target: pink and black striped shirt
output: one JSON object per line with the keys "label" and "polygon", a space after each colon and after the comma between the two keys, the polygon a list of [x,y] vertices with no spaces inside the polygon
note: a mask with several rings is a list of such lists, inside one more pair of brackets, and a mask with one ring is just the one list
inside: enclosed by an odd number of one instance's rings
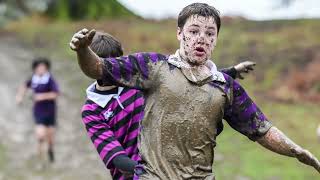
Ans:
{"label": "pink and black striped shirt", "polygon": [[95,89],[95,85],[93,83],[87,90],[87,95],[88,97],[85,104],[82,108],[82,120],[86,128],[88,134],[91,140],[98,152],[100,157],[108,169],[110,169],[113,179],[125,179],[121,172],[112,165],[112,159],[119,155],[126,155],[133,160],[139,162],[141,159],[138,152],[137,142],[140,129],[140,122],[143,118],[143,113],[145,102],[141,91],[133,89],[118,87],[114,89],[106,91],[99,91]]}

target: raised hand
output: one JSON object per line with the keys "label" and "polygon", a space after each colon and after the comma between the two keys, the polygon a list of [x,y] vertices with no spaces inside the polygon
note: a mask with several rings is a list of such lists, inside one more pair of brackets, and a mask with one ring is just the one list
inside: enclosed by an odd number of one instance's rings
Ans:
{"label": "raised hand", "polygon": [[236,78],[243,79],[244,79],[244,76],[243,78],[242,73],[249,73],[249,72],[254,70],[254,66],[257,64],[254,62],[249,61],[246,61],[242,62],[238,64],[235,66],[233,67],[236,69],[237,73]]}
{"label": "raised hand", "polygon": [[75,51],[77,51],[81,49],[81,48],[88,47],[91,43],[94,36],[96,32],[94,29],[90,31],[87,29],[83,29],[78,32],[74,34],[69,44],[70,48]]}

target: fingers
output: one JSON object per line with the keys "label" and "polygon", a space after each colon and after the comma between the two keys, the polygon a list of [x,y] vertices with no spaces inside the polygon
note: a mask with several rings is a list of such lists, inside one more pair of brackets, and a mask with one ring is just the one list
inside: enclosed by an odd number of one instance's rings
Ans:
{"label": "fingers", "polygon": [[78,34],[75,34],[73,38],[76,38],[81,39],[85,37],[85,35],[80,33],[76,33]]}
{"label": "fingers", "polygon": [[247,72],[251,71],[255,69],[253,68],[256,64],[255,62],[249,61],[246,61],[242,62],[238,64],[235,66],[234,67],[237,71],[241,73],[242,72],[249,73]]}
{"label": "fingers", "polygon": [[79,47],[80,43],[79,39],[75,38],[72,38],[70,43],[69,44],[70,48],[73,50],[77,50]]}
{"label": "fingers", "polygon": [[246,61],[244,62],[246,66],[255,66],[257,64],[254,62],[250,61]]}
{"label": "fingers", "polygon": [[75,45],[74,44],[70,42],[69,45],[70,48],[75,51],[77,49]]}
{"label": "fingers", "polygon": [[298,151],[294,149],[291,151],[296,154],[297,159],[301,162],[308,165],[313,166],[320,174],[320,163],[318,159],[312,154],[307,150],[304,150]]}
{"label": "fingers", "polygon": [[243,80],[244,78],[241,74],[240,72],[238,75],[239,80],[240,79]]}
{"label": "fingers", "polygon": [[74,37],[74,38],[71,39],[71,41],[74,45],[75,44],[79,42],[79,39]]}
{"label": "fingers", "polygon": [[88,40],[91,41],[92,41],[93,38],[96,32],[95,28],[94,30],[93,28],[87,35]]}
{"label": "fingers", "polygon": [[320,174],[320,163],[318,159],[308,151],[311,161],[312,161],[311,164]]}
{"label": "fingers", "polygon": [[89,32],[88,29],[85,28],[79,31],[79,33],[81,33],[85,35],[86,34]]}
{"label": "fingers", "polygon": [[246,62],[243,62],[243,67],[244,65],[245,69],[247,72],[251,70],[251,71],[255,69],[253,67],[257,64],[254,62],[248,61],[244,61]]}
{"label": "fingers", "polygon": [[[84,47],[89,45],[90,44],[92,39],[95,34],[95,30],[91,30],[90,33],[88,29],[85,28],[81,30],[74,34],[69,44],[69,45],[71,49],[76,51],[79,50],[80,47]],[[91,39],[87,38],[90,37]]]}
{"label": "fingers", "polygon": [[319,160],[315,159],[315,163],[314,167],[320,174],[320,164]]}
{"label": "fingers", "polygon": [[254,70],[253,67],[249,66],[250,67],[245,68],[250,71]]}

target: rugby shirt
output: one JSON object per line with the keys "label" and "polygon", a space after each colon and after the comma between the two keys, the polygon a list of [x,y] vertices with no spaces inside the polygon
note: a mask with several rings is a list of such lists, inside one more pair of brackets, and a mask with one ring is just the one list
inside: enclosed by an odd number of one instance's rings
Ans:
{"label": "rugby shirt", "polygon": [[91,85],[87,90],[87,92],[95,93],[101,95],[101,98],[108,98],[109,100],[105,106],[100,106],[102,103],[97,103],[90,99],[86,100],[85,104],[82,108],[82,120],[86,128],[88,134],[100,157],[108,169],[110,169],[113,179],[126,179],[121,172],[112,165],[112,159],[119,155],[126,155],[133,160],[138,162],[140,161],[140,157],[138,153],[137,142],[137,138],[140,130],[139,125],[140,122],[143,117],[144,103],[144,99],[141,91],[135,89],[123,88],[119,92],[119,87],[111,90],[103,91],[97,91],[94,85]]}
{"label": "rugby shirt", "polygon": [[[95,83],[88,87],[87,92],[88,99],[82,109],[82,118],[89,136],[106,167],[110,169],[113,179],[126,179],[119,170],[113,167],[112,162],[113,158],[119,155],[124,154],[128,155],[133,160],[138,162],[141,161],[137,148],[138,144],[137,140],[140,129],[139,124],[143,117],[144,101],[142,92],[136,89],[132,89],[119,87],[112,90],[102,91],[98,91],[95,87]],[[231,67],[225,69],[221,69],[221,71],[230,75],[235,79],[236,73],[235,68]],[[218,135],[222,131],[223,125],[219,123],[218,130]]]}
{"label": "rugby shirt", "polygon": [[[172,64],[168,62],[168,57],[157,53],[138,53],[130,55],[116,58],[109,58],[103,59],[103,82],[110,84],[142,89],[148,99],[146,103],[145,119],[142,121],[143,129],[139,135],[139,151],[143,160],[143,167],[147,173],[140,175],[144,178],[177,179],[182,176],[189,179],[203,177],[214,177],[212,166],[213,161],[216,132],[217,123],[224,119],[229,123],[231,127],[254,141],[265,134],[273,125],[265,116],[244,90],[238,82],[233,80],[230,76],[222,73],[224,81],[213,77],[212,81],[201,86],[191,84],[185,78],[179,67],[172,67]],[[190,151],[197,152],[195,157],[187,155]],[[199,101],[195,98],[198,94],[200,99],[205,98]],[[199,164],[200,161],[203,168],[197,168]],[[204,101],[207,106],[202,106]],[[200,117],[202,121],[197,121]],[[191,113],[188,109],[192,109]]]}

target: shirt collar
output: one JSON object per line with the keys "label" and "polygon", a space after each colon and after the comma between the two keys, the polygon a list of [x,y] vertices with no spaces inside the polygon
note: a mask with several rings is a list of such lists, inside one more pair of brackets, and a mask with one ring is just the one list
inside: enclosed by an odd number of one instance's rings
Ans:
{"label": "shirt collar", "polygon": [[33,73],[32,78],[31,80],[32,84],[38,85],[39,84],[47,84],[49,81],[50,77],[50,73],[46,73],[41,76],[34,74]]}
{"label": "shirt collar", "polygon": [[[212,74],[212,80],[214,81],[218,81],[223,83],[227,82],[226,81],[222,73],[217,70],[217,66],[213,62],[212,60],[207,60],[205,65],[209,68]],[[175,53],[175,54],[170,55],[168,59],[168,63],[169,63],[179,68],[183,67],[187,67],[191,66],[183,61],[182,61],[181,57],[179,53],[179,51],[178,49]]]}
{"label": "shirt collar", "polygon": [[105,95],[94,92],[95,87],[96,83],[96,82],[92,84],[86,89],[87,98],[91,100],[95,103],[99,105],[100,107],[104,108],[112,98],[119,99],[120,95],[124,88],[122,87],[118,87],[118,93],[116,94],[111,94]]}

